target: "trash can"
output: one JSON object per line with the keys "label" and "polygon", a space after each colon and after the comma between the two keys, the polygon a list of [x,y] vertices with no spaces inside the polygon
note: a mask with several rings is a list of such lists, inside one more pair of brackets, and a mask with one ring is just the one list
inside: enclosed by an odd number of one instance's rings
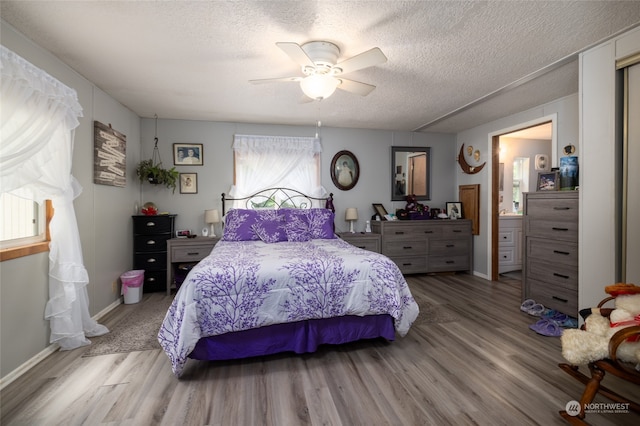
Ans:
{"label": "trash can", "polygon": [[124,273],[120,276],[122,283],[122,288],[121,293],[124,297],[124,304],[132,304],[139,303],[141,300],[143,292],[144,270],[132,270]]}

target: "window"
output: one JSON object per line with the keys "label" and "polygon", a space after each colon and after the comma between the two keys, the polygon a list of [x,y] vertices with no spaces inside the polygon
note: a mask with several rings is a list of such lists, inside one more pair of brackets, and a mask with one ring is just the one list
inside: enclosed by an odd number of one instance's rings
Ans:
{"label": "window", "polygon": [[41,205],[33,201],[20,198],[7,193],[0,194],[0,210],[1,214],[0,227],[0,261],[12,259],[48,250],[48,244],[50,240],[48,233],[48,225],[52,215],[52,209],[50,201],[46,201]]}
{"label": "window", "polygon": [[321,168],[320,164],[321,150],[319,140],[314,138],[235,135],[234,142],[234,187],[230,195],[239,198],[244,197],[265,189],[275,187],[284,187],[294,189],[310,196],[319,197],[323,196],[325,192],[321,185]]}

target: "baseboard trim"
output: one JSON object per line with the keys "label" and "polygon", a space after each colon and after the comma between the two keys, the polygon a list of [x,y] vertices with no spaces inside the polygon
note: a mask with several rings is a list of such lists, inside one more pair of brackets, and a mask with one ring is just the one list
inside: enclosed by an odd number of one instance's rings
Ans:
{"label": "baseboard trim", "polygon": [[[54,343],[50,345],[9,373],[0,379],[0,391],[23,375],[32,368],[47,357],[55,352],[59,349],[59,345]],[[92,318],[97,321],[98,321],[118,306],[123,303],[122,296],[106,307]]]}

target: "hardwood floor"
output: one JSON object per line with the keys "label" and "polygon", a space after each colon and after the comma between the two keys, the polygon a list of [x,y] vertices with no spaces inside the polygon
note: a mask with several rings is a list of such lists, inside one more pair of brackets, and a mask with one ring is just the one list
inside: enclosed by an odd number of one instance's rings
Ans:
{"label": "hardwood floor", "polygon": [[[520,288],[518,282],[507,278],[495,283],[465,274],[430,276],[409,276],[408,281],[416,300],[439,305],[458,320],[453,322],[434,323],[418,321],[406,336],[390,343],[378,340],[321,348],[317,353],[302,355],[283,354],[246,360],[213,363],[189,360],[182,380],[173,377],[167,356],[160,350],[82,357],[85,348],[53,354],[1,392],[1,425],[8,425],[316,425],[536,425],[563,425],[558,413],[570,400],[579,399],[583,386],[556,367],[562,361],[559,339],[540,336],[527,329],[536,319],[520,311]],[[640,415],[630,414],[589,414],[586,419],[593,425],[639,425]],[[108,326],[116,324],[133,305],[121,305],[100,322]],[[638,390],[607,375],[605,385],[629,394],[638,394]],[[158,292],[143,297],[157,298],[168,297]],[[596,401],[611,402],[598,396]]]}

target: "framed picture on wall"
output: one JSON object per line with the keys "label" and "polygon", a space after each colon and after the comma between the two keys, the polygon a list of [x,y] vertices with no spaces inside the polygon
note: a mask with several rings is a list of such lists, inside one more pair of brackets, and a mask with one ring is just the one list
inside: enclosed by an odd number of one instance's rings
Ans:
{"label": "framed picture on wall", "polygon": [[197,173],[180,173],[180,193],[185,194],[197,194]]}
{"label": "framed picture on wall", "polygon": [[332,181],[336,187],[342,190],[350,190],[356,185],[359,178],[360,170],[358,161],[354,154],[349,151],[344,150],[337,153],[332,159],[330,172]]}
{"label": "framed picture on wall", "polygon": [[175,143],[173,146],[174,161],[174,165],[194,165],[199,166],[203,165],[203,144],[197,144]]}

